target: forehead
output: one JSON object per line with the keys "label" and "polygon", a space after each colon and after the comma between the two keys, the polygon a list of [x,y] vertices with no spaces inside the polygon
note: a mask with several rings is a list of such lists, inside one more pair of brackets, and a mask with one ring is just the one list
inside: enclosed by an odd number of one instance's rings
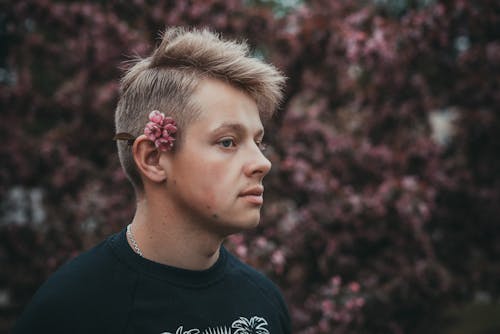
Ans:
{"label": "forehead", "polygon": [[228,125],[233,128],[238,127],[250,132],[262,131],[263,127],[256,102],[248,95],[244,92],[220,80],[212,79],[203,79],[198,86],[192,97],[192,101],[196,106],[199,111],[198,117],[194,120],[190,126],[201,126],[208,131],[212,131],[223,126]]}

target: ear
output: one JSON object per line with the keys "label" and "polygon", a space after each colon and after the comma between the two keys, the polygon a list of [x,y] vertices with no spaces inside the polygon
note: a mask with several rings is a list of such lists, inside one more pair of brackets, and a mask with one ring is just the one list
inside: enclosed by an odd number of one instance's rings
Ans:
{"label": "ear", "polygon": [[148,139],[145,135],[141,135],[136,138],[132,147],[132,153],[137,167],[143,177],[152,181],[153,182],[164,182],[167,178],[167,174],[165,170],[160,163],[161,152],[155,146],[153,142]]}

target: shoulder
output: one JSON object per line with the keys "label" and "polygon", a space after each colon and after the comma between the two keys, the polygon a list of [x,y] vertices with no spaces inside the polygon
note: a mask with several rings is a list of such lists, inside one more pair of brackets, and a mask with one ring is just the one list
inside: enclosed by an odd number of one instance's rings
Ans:
{"label": "shoulder", "polygon": [[289,318],[287,307],[281,292],[277,285],[262,273],[259,271],[238,259],[233,255],[231,253],[227,252],[229,268],[229,274],[238,277],[238,279],[243,280],[250,289],[259,291],[276,309],[280,311],[285,318]]}
{"label": "shoulder", "polygon": [[95,317],[99,310],[106,306],[108,297],[115,297],[117,277],[120,275],[118,262],[105,241],[90,250],[81,254],[60,267],[37,291],[17,322],[13,333],[26,333],[42,329],[53,333],[57,333],[81,327],[80,323],[91,317]]}
{"label": "shoulder", "polygon": [[63,265],[53,274],[47,280],[36,293],[35,297],[66,298],[69,296],[84,295],[88,292],[99,287],[92,284],[99,281],[104,284],[109,278],[109,274],[113,270],[115,259],[105,241],[74,258]]}

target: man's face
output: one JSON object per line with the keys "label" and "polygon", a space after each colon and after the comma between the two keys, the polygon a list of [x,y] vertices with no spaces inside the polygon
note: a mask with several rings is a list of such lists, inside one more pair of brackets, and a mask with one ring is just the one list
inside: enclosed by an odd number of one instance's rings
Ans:
{"label": "man's face", "polygon": [[167,187],[178,212],[185,221],[223,236],[256,226],[259,222],[263,196],[262,180],[271,168],[271,162],[263,155],[259,146],[263,136],[263,127],[255,101],[244,93],[221,81],[206,78],[200,84],[192,99],[201,109],[200,116],[184,129],[182,146],[170,157]]}

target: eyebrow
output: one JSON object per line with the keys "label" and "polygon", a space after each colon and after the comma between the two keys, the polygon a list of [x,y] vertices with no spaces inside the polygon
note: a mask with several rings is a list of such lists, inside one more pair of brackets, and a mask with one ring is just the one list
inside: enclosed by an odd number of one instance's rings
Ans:
{"label": "eyebrow", "polygon": [[[245,127],[242,124],[238,123],[231,123],[225,122],[220,125],[211,132],[215,133],[226,130],[231,130],[235,132],[239,135],[245,134],[247,131]],[[263,136],[264,134],[264,130],[265,129],[261,128],[257,131],[256,135],[259,136]]]}

